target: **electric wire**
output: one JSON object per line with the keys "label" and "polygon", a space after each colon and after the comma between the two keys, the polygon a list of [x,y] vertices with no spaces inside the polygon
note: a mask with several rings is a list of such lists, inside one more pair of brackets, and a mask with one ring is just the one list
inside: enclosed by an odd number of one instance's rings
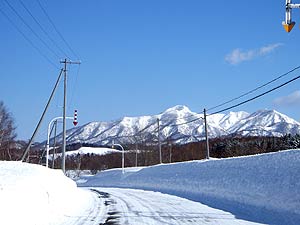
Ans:
{"label": "electric wire", "polygon": [[269,90],[258,95],[244,101],[235,105],[231,106],[221,110],[215,112],[208,115],[206,116],[209,116],[226,111],[232,109],[249,102],[254,100],[265,95],[278,89],[296,80],[300,78],[300,74],[299,76],[295,77],[292,79],[284,83]]}
{"label": "electric wire", "polygon": [[[136,133],[137,134],[132,135],[128,135],[120,136],[117,137],[118,139],[121,138],[136,137],[140,135],[145,131],[147,130],[154,125],[158,124],[157,123],[157,121],[154,122],[149,124],[144,128]],[[162,130],[166,128],[166,127],[170,127],[179,126],[185,124],[187,124],[193,122],[197,120],[204,119],[201,117],[199,118],[197,118],[187,122],[180,124],[173,124],[172,126],[173,121],[168,121],[170,122],[163,125],[162,124],[160,130]],[[158,131],[158,127],[156,127],[152,132],[154,133]],[[195,116],[197,115],[192,115]]]}
{"label": "electric wire", "polygon": [[42,42],[44,46],[58,58],[59,58],[59,55],[54,51],[49,46],[34,30],[23,18],[13,6],[6,0],[4,0],[12,11],[13,11],[26,27],[33,33],[36,38]]}
{"label": "electric wire", "polygon": [[55,63],[51,62],[53,61],[39,49],[25,34],[22,30],[18,28],[18,27],[10,17],[0,8],[0,11],[2,14],[11,24],[23,37],[41,56],[50,64],[54,67],[54,68],[59,69],[59,67],[57,67]]}
{"label": "electric wire", "polygon": [[227,101],[221,104],[215,106],[208,109],[207,110],[207,111],[211,111],[212,110],[220,107],[237,100],[250,94],[251,94],[256,91],[276,81],[280,79],[297,70],[300,68],[300,66],[298,66],[289,71],[283,74],[268,82],[260,86],[258,86],[258,87],[243,94],[237,97]]}
{"label": "electric wire", "polygon": [[[234,105],[230,107],[225,108],[216,112],[206,115],[209,116],[226,111],[230,109],[234,108],[247,103],[263,96],[280,88],[300,78],[300,74],[299,76],[295,77],[292,79],[273,88],[260,94],[253,97],[244,101]],[[134,138],[140,135],[154,125],[158,123],[156,121],[154,122],[149,124],[141,130],[136,133],[137,134],[132,135],[128,135],[120,136],[116,137],[116,139],[127,138],[131,137]],[[205,119],[203,117],[199,116],[199,117],[192,120],[190,120],[186,122],[174,124],[172,126],[172,121],[160,127],[162,131],[165,127],[167,127],[179,126],[194,122],[201,119]],[[158,131],[158,127],[151,131],[154,133]],[[198,115],[191,115],[196,117]],[[179,118],[182,119],[184,118]]]}
{"label": "electric wire", "polygon": [[[235,108],[239,106],[247,103],[261,97],[278,89],[290,83],[295,81],[300,78],[300,75],[299,75],[271,89],[244,101],[234,105],[215,112],[210,114],[205,115],[210,116],[219,113]],[[161,126],[160,130],[162,130],[166,127],[170,127],[179,126],[187,124],[194,122],[198,120],[204,120],[204,118],[198,115],[191,115],[187,117],[177,118],[176,121],[177,121],[181,119],[185,119],[191,117],[199,117],[182,123],[171,124],[174,122],[172,121]],[[140,135],[154,125],[158,123],[156,121],[154,122],[149,124],[141,130],[136,133],[137,134],[132,135],[128,135],[120,136],[116,137],[117,139],[133,137],[134,138]],[[297,67],[292,70],[288,72],[281,76],[281,77],[286,75],[300,68],[300,67]],[[158,131],[158,127],[151,131],[154,133]],[[280,78],[276,78],[277,80]],[[272,81],[268,82],[269,83]],[[260,88],[255,88],[258,89]]]}
{"label": "electric wire", "polygon": [[[208,109],[208,110],[206,111],[215,109],[239,99],[256,91],[280,79],[297,70],[300,69],[300,66],[298,66],[281,75],[262,85],[237,97],[218,105]],[[245,101],[244,102],[246,103],[250,101],[260,97],[281,87],[284,86],[289,83],[299,78],[296,77],[296,79],[293,79],[268,91],[266,91],[266,93],[261,94]],[[218,111],[214,113],[208,114],[207,116],[223,112],[241,105],[245,103],[241,102],[233,106]],[[178,126],[183,125],[194,122],[201,119],[205,119],[201,117],[199,117],[182,123],[170,125],[173,126]],[[186,119],[197,116],[198,115],[190,115],[185,117],[179,118],[177,118],[177,120],[184,119]]]}
{"label": "electric wire", "polygon": [[[229,107],[223,109],[210,114],[207,114],[207,116],[210,116],[216,114],[221,113],[228,110],[232,109],[247,103],[261,97],[278,89],[300,78],[300,75],[299,75],[277,86],[251,98],[239,103]],[[174,126],[179,126],[194,122],[201,119],[205,119],[203,117],[199,116],[199,118],[197,118],[190,120],[189,121],[177,124],[170,125],[171,127]],[[181,119],[185,119],[192,116],[187,116],[189,117],[181,118],[177,119],[177,120]],[[294,71],[299,68],[300,68],[300,67],[297,67],[294,69],[290,71]],[[197,115],[192,115],[195,116]]]}
{"label": "electric wire", "polygon": [[50,23],[53,27],[57,34],[58,34],[65,44],[69,49],[76,58],[77,56],[77,59],[79,59],[78,55],[76,53],[71,47],[58,29],[49,15],[39,0],[35,0],[37,1],[39,6],[47,18]]}
{"label": "electric wire", "polygon": [[19,0],[19,1],[23,7],[35,22],[39,27],[42,31],[48,38],[51,42],[60,52],[63,55],[68,57],[68,53],[67,55],[66,53],[54,40],[50,35],[43,27],[40,22],[36,18],[26,6],[22,0]]}
{"label": "electric wire", "polygon": [[149,124],[145,127],[136,133],[137,134],[132,135],[128,135],[118,136],[117,139],[123,138],[136,137],[140,135],[145,131],[154,125],[158,123],[156,121],[154,122]]}
{"label": "electric wire", "polygon": [[[197,118],[193,119],[186,122],[178,123],[180,124],[175,124],[171,125],[172,127],[177,126],[179,126],[187,124],[194,122],[198,120],[204,119],[204,118],[200,116]],[[183,119],[182,117],[181,119]]]}
{"label": "electric wire", "polygon": [[75,77],[75,81],[74,81],[72,86],[74,87],[71,89],[72,91],[70,95],[71,95],[67,108],[70,109],[71,106],[73,102],[74,96],[75,94],[76,96],[76,89],[78,82],[79,75],[81,64],[79,64],[78,67],[77,72]]}

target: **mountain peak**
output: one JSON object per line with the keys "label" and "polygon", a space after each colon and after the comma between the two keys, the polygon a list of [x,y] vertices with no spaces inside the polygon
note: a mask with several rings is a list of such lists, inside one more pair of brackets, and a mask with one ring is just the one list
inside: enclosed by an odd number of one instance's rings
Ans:
{"label": "mountain peak", "polygon": [[298,124],[300,123],[291,118],[286,115],[283,114],[275,110],[266,109],[262,109],[255,112],[250,116],[259,118],[264,117],[270,122],[271,121],[279,123],[282,122],[293,124]]}
{"label": "mountain peak", "polygon": [[165,111],[164,113],[167,113],[176,111],[179,112],[177,111],[191,113],[190,109],[186,106],[182,105],[177,105],[175,106],[170,108]]}

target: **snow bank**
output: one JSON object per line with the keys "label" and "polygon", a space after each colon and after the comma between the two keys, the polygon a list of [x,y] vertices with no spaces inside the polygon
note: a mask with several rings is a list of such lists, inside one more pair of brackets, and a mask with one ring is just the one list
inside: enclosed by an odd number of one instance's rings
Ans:
{"label": "snow bank", "polygon": [[268,223],[279,224],[299,224],[300,218],[300,150],[290,150],[275,153],[265,154],[254,156],[233,158],[216,160],[206,160],[160,165],[129,172],[122,174],[120,170],[110,170],[101,172],[92,177],[86,178],[88,180],[81,186],[97,186],[134,188],[158,191],[166,193],[173,194],[202,202],[211,206],[231,211],[240,217],[247,213],[248,217]]}
{"label": "snow bank", "polygon": [[64,224],[71,217],[77,215],[81,211],[90,206],[90,202],[92,197],[89,192],[77,188],[76,183],[62,174],[61,170],[53,170],[37,165],[19,162],[0,161],[0,224],[6,224],[4,225],[15,224],[41,225],[48,224]]}

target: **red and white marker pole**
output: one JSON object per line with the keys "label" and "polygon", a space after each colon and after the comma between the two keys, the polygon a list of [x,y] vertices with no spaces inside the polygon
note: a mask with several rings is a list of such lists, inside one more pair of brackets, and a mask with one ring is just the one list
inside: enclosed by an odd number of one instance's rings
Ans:
{"label": "red and white marker pole", "polygon": [[77,118],[77,110],[75,110],[74,113],[74,118],[73,123],[75,127],[78,123]]}

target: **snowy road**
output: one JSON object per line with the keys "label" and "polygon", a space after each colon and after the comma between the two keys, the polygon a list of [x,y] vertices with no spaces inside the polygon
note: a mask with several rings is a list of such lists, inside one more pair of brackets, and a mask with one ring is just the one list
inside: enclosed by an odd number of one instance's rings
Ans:
{"label": "snowy road", "polygon": [[253,225],[257,223],[241,220],[236,218],[230,213],[208,207],[200,203],[177,197],[156,192],[130,189],[106,188],[93,188],[93,190],[99,193],[101,201],[103,202],[102,216],[103,221],[102,225],[110,224],[115,225],[127,225],[168,224],[172,225],[179,224],[212,224],[233,225],[237,224],[242,225]]}

